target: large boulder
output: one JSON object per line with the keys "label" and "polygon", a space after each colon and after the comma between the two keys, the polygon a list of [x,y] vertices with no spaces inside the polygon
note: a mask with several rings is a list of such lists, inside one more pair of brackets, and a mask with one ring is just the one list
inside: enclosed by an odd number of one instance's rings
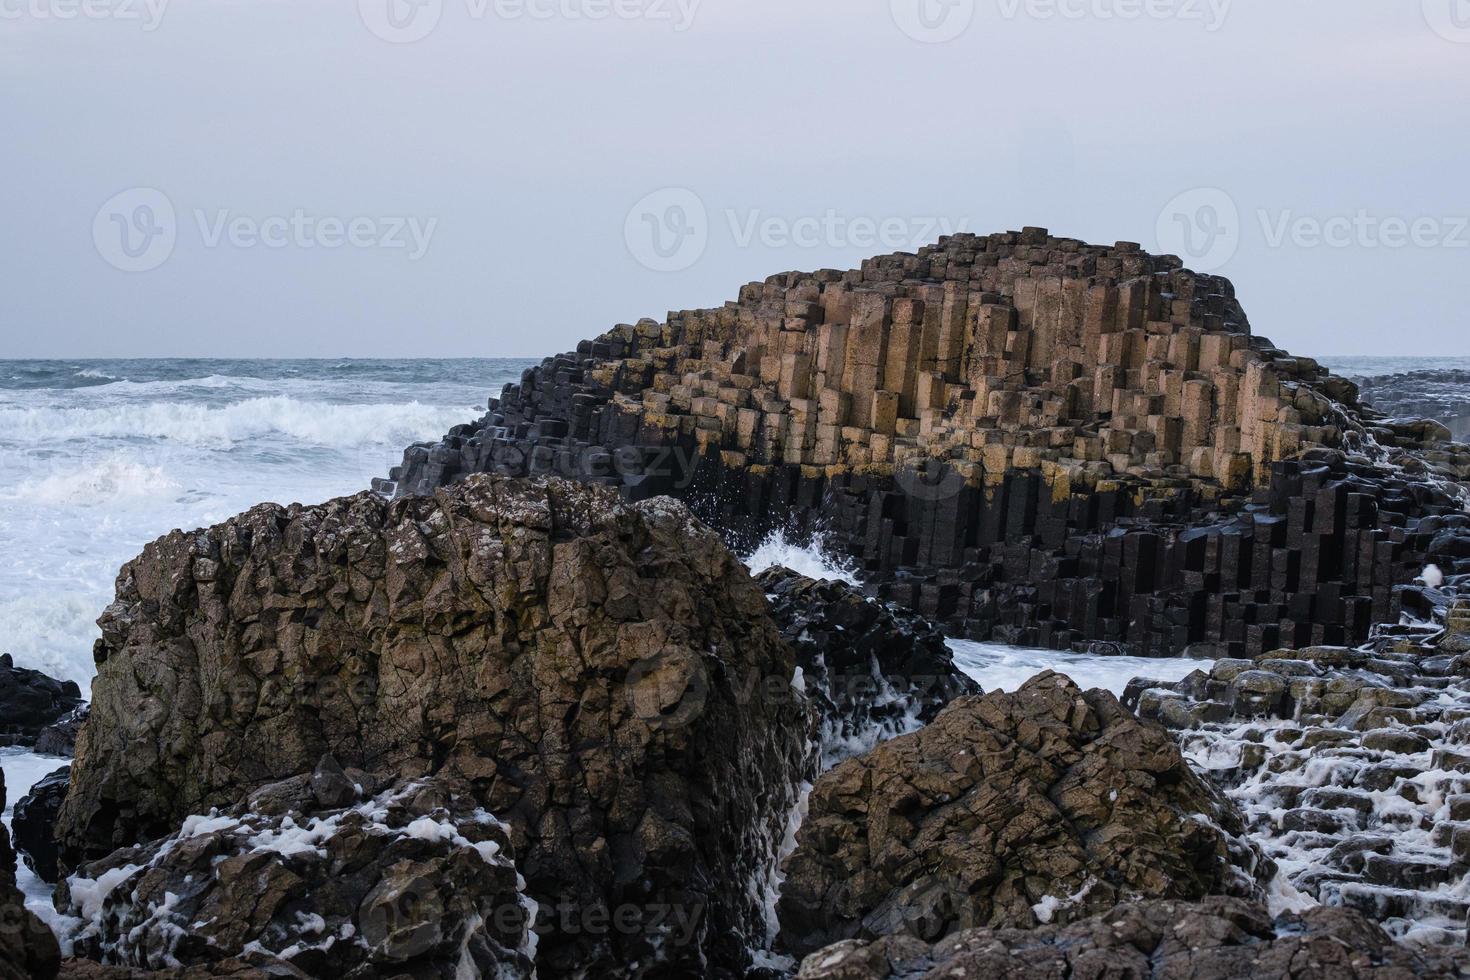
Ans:
{"label": "large boulder", "polygon": [[[48,927],[33,913],[26,909],[24,896],[17,886],[15,876],[16,856],[11,847],[9,832],[0,824],[0,980],[49,980],[57,974],[60,961],[60,949],[56,938]],[[4,809],[6,797],[4,774],[0,769],[0,810]]]}
{"label": "large boulder", "polygon": [[55,840],[55,825],[57,816],[69,785],[70,766],[63,766],[53,771],[30,788],[15,804],[12,821],[15,848],[28,867],[43,881],[54,884],[58,879],[57,847]]}
{"label": "large boulder", "polygon": [[1216,893],[1259,896],[1259,882],[1273,869],[1256,848],[1242,841],[1239,812],[1192,772],[1164,728],[1139,721],[1106,691],[1084,692],[1066,677],[1046,671],[1014,693],[959,698],[927,727],[839,765],[816,781],[795,851],[787,861],[779,910],[783,947],[802,955],[843,939],[871,939],[907,930],[932,941],[959,930],[978,927],[1026,927],[1081,918],[1129,897],[1194,898]]}
{"label": "large boulder", "polygon": [[212,529],[164,536],[121,570],[116,600],[102,616],[92,714],[79,736],[72,783],[56,827],[63,865],[70,867],[173,832],[187,815],[232,805],[253,788],[308,771],[325,752],[362,771],[464,777],[480,804],[507,822],[528,893],[541,907],[538,967],[543,977],[659,969],[717,973],[738,970],[768,938],[775,860],[801,783],[814,775],[811,712],[803,697],[752,697],[765,684],[793,680],[794,656],[766,614],[764,594],[718,538],[670,499],[625,504],[611,491],[559,481],[476,477],[430,496],[387,501],[369,492],[311,507],[262,505]]}
{"label": "large boulder", "polygon": [[979,686],[955,666],[943,633],[924,618],[895,604],[881,602],[842,581],[810,579],[784,567],[772,567],[756,577],[768,597],[772,617],[795,650],[805,686],[821,715],[820,737],[823,769],[869,750],[882,741],[916,730],[929,722],[955,697],[982,693]]}
{"label": "large boulder", "polygon": [[0,654],[0,745],[32,745],[41,731],[67,714],[82,703],[81,692],[76,682],[57,680],[35,670],[16,667],[10,654]]}
{"label": "large boulder", "polygon": [[76,954],[108,964],[153,969],[208,965],[236,959],[279,975],[356,978],[396,975],[447,980],[467,976],[528,977],[534,973],[530,925],[537,909],[522,893],[506,827],[475,803],[467,783],[441,777],[404,780],[369,797],[366,774],[347,774],[329,757],[312,773],[265,787],[232,809],[188,818],[173,835],[84,866],[62,886],[57,905],[81,922],[71,939]]}
{"label": "large boulder", "polygon": [[875,942],[845,941],[810,955],[802,962],[797,980],[907,980],[972,977],[1006,980],[1124,977],[1136,980],[1402,980],[1470,975],[1470,954],[1462,948],[1411,949],[1394,943],[1380,927],[1353,911],[1320,907],[1274,920],[1264,906],[1234,898],[1214,897],[1195,902],[1156,900],[1127,903],[1079,922],[1028,929],[974,929],[931,944],[910,934],[891,935]]}

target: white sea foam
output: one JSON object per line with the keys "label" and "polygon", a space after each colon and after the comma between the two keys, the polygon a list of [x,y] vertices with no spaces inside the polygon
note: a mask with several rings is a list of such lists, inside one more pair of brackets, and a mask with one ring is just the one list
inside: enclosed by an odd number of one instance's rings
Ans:
{"label": "white sea foam", "polygon": [[33,505],[37,504],[91,507],[108,506],[123,498],[150,497],[179,491],[179,484],[159,466],[149,466],[119,453],[97,460],[84,462],[79,466],[25,480],[9,490],[0,492],[0,496]]}
{"label": "white sea foam", "polygon": [[[68,759],[42,755],[20,748],[0,748],[0,769],[4,770],[6,795],[3,821],[6,828],[10,829],[14,805],[34,784],[57,769],[70,764]],[[72,921],[56,913],[51,903],[52,888],[35,875],[23,861],[17,858],[16,867],[16,882],[25,897],[25,904],[55,931],[59,931]]]}
{"label": "white sea foam", "polygon": [[57,588],[53,590],[39,589],[13,597],[0,597],[0,623],[4,623],[7,634],[0,641],[4,652],[11,653],[19,666],[40,670],[50,676],[77,681],[86,696],[94,670],[90,648],[97,633],[95,621],[105,604],[105,582],[98,582],[89,590]]}
{"label": "white sea foam", "polygon": [[856,585],[858,580],[855,570],[850,563],[825,551],[819,542],[808,545],[795,544],[783,531],[773,531],[745,560],[753,575],[774,567],[784,567],[810,578],[842,581]]}
{"label": "white sea foam", "polygon": [[[384,476],[410,442],[433,439],[479,413],[469,406],[518,375],[523,365],[487,366],[483,381],[437,376],[448,369],[411,363],[382,367],[371,380],[340,371],[330,378],[289,377],[295,366],[254,363],[238,367],[254,375],[232,375],[230,365],[202,367],[199,377],[178,379],[179,363],[113,362],[55,367],[56,387],[0,387],[0,570],[0,651],[12,653],[18,664],[88,685],[95,670],[91,654],[96,618],[112,598],[118,568],[160,534],[214,524],[263,501],[312,503],[366,489],[372,477]],[[127,379],[69,387],[80,370]],[[23,383],[46,372],[19,371]]]}
{"label": "white sea foam", "polygon": [[104,407],[0,407],[0,430],[7,438],[45,444],[66,440],[115,439],[160,439],[195,447],[222,448],[264,437],[281,437],[330,446],[392,441],[405,442],[438,437],[450,426],[471,416],[468,409],[429,405],[416,401],[394,404],[339,404],[278,395],[249,398],[220,406],[172,401],[158,402],[125,402]]}
{"label": "white sea foam", "polygon": [[1084,689],[1101,688],[1121,696],[1130,680],[1139,677],[1164,682],[1175,682],[1198,670],[1208,670],[1212,661],[1174,658],[1164,659],[1092,655],[1022,648],[952,639],[949,643],[957,666],[987,691],[1013,692],[1028,680],[1048,669],[1068,676]]}

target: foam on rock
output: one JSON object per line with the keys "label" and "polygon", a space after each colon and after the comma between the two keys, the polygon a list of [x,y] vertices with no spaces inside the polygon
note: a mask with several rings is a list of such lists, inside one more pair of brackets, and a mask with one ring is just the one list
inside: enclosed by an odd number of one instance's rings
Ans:
{"label": "foam on rock", "polygon": [[811,698],[820,718],[821,766],[824,770],[892,738],[921,728],[955,697],[981,693],[979,686],[956,667],[943,634],[912,612],[871,599],[846,582],[810,579],[786,568],[770,568],[755,577],[770,602],[771,616],[795,651],[801,675],[800,686]]}
{"label": "foam on rock", "polygon": [[1251,661],[1223,660],[1173,686],[1139,681],[1124,698],[1143,715],[1177,729],[1186,756],[1242,808],[1251,836],[1279,865],[1285,885],[1308,901],[1354,909],[1383,924],[1391,935],[1418,944],[1464,943],[1470,903],[1470,612],[1470,600],[1461,599],[1441,611],[1439,623],[1388,629],[1363,649],[1315,648],[1276,651]]}
{"label": "foam on rock", "polygon": [[[56,975],[60,961],[60,951],[56,938],[48,927],[33,913],[25,907],[25,897],[17,886],[15,877],[16,855],[12,849],[8,830],[0,825],[0,980],[49,980]],[[0,770],[0,809],[4,809],[6,797],[4,773]]]}
{"label": "foam on rock", "polygon": [[406,780],[364,799],[358,791],[367,774],[348,776],[329,758],[314,773],[260,789],[244,805],[187,818],[175,834],[83,866],[62,884],[57,904],[78,923],[67,938],[75,955],[107,964],[148,969],[177,969],[235,959],[275,973],[284,965],[292,976],[343,976],[404,975],[449,980],[468,976],[533,977],[535,904],[521,892],[525,884],[514,864],[508,828],[474,804],[469,786],[441,778]]}

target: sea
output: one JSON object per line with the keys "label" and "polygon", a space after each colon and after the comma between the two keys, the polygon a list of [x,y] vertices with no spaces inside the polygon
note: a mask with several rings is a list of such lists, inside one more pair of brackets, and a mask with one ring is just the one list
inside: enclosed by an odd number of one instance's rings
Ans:
{"label": "sea", "polygon": [[[312,503],[363,490],[398,461],[408,443],[436,439],[454,425],[483,415],[486,401],[537,361],[515,358],[399,360],[241,360],[169,359],[0,361],[0,652],[10,652],[17,663],[89,687],[97,617],[112,598],[117,570],[148,542],[172,530],[209,526],[263,501]],[[1085,685],[1120,691],[1134,675],[1174,681],[1205,665],[1198,661],[1091,657],[955,640],[956,662],[986,689],[1012,690],[1043,669],[1063,670]],[[754,571],[780,562],[808,574],[853,579],[852,571],[817,546],[798,546],[777,534],[746,558]],[[1368,376],[1431,368],[1468,368],[1470,358],[1320,358],[1341,375]],[[0,751],[8,792],[6,812],[31,784],[65,761],[8,748]],[[20,876],[32,906],[50,917],[48,890],[22,867]]]}

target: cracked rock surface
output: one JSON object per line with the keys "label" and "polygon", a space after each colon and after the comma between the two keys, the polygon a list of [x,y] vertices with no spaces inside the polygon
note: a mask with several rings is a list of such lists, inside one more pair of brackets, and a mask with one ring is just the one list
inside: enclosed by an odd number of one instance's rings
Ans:
{"label": "cracked rock surface", "polygon": [[1030,929],[975,929],[931,944],[906,933],[868,943],[849,940],[812,954],[801,964],[798,980],[934,980],[962,977],[982,977],[1003,980],[1124,977],[1140,980],[1242,980],[1404,980],[1411,977],[1464,977],[1470,969],[1470,955],[1463,949],[1415,951],[1394,943],[1384,931],[1352,910],[1320,908],[1274,920],[1262,905],[1232,898],[1210,897],[1196,903],[1156,900],[1124,904],[1080,922]]}
{"label": "cracked rock surface", "polygon": [[899,606],[865,596],[860,589],[840,581],[810,579],[786,568],[774,567],[755,576],[770,602],[771,615],[795,651],[804,681],[820,715],[820,735],[823,769],[870,749],[882,741],[927,725],[954,697],[981,693],[979,685],[957,668],[942,631],[922,617]]}
{"label": "cracked rock surface", "polygon": [[[16,855],[11,846],[9,832],[0,824],[0,980],[48,980],[56,974],[60,957],[57,941],[49,929],[31,912],[25,908],[24,897],[15,882]],[[3,771],[0,771],[0,811],[5,807],[6,791]]]}
{"label": "cracked rock surface", "polygon": [[925,729],[890,741],[825,773],[814,786],[796,849],[784,865],[786,879],[780,902],[782,942],[799,955],[838,941],[910,932],[931,940],[974,927],[1026,927],[1075,919],[1109,908],[1123,897],[1196,898],[1219,893],[1255,896],[1274,870],[1255,848],[1241,840],[1241,820],[1232,805],[1191,771],[1171,736],[1158,725],[1140,722],[1106,691],[1083,691],[1065,677],[1048,671],[1027,682],[1017,693],[958,698]]}
{"label": "cracked rock surface", "polygon": [[[387,501],[369,492],[311,507],[262,505],[210,529],[164,536],[121,570],[116,600],[102,615],[92,713],[78,740],[72,782],[56,826],[65,869],[174,832],[186,816],[233,805],[253,789],[307,772],[328,752],[346,767],[413,777],[440,773],[466,780],[477,803],[506,822],[528,896],[563,913],[538,919],[540,976],[620,975],[636,964],[717,976],[740,971],[767,938],[770,871],[800,784],[813,776],[812,714],[803,697],[750,697],[773,678],[790,684],[794,657],[769,618],[760,588],[714,534],[669,499],[626,504],[608,490],[560,481],[476,476],[428,496]],[[675,932],[667,925],[674,910],[691,927]]]}
{"label": "cracked rock surface", "polygon": [[281,976],[362,978],[395,975],[451,980],[459,976],[529,977],[534,973],[528,934],[535,907],[522,895],[505,825],[473,803],[467,783],[439,777],[403,781],[369,797],[364,793],[367,774],[345,774],[329,756],[314,773],[264,787],[232,809],[188,818],[175,834],[83,866],[61,889],[58,906],[81,923],[71,938],[75,954],[107,964],[147,969],[207,966],[237,959]]}

